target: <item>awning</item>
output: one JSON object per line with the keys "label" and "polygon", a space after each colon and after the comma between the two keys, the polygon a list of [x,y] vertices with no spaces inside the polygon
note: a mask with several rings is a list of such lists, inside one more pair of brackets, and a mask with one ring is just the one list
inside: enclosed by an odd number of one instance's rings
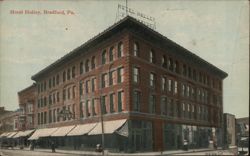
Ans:
{"label": "awning", "polygon": [[[106,121],[103,122],[104,128],[104,134],[111,134],[113,133],[124,124],[127,120],[128,119],[124,119],[120,120]],[[88,133],[90,135],[95,135],[102,134],[102,124],[99,122],[95,128]]]}
{"label": "awning", "polygon": [[10,132],[5,132],[1,134],[0,137],[0,138],[5,137],[6,137],[10,134],[12,133]]}
{"label": "awning", "polygon": [[7,138],[11,138],[18,133],[16,132],[11,132],[7,137]]}
{"label": "awning", "polygon": [[59,127],[55,132],[50,135],[53,137],[58,137],[65,136],[76,126],[75,125],[71,126]]}
{"label": "awning", "polygon": [[89,123],[91,124],[86,124],[78,125],[71,131],[66,135],[69,136],[78,136],[86,134],[90,132],[90,130],[91,130],[98,124],[96,123]]}
{"label": "awning", "polygon": [[46,128],[42,129],[37,129],[30,138],[27,139],[30,140],[36,140],[40,138],[41,137],[48,137],[49,136],[57,130],[59,128]]}
{"label": "awning", "polygon": [[27,130],[25,131],[19,131],[13,138],[25,137],[29,135],[36,130]]}

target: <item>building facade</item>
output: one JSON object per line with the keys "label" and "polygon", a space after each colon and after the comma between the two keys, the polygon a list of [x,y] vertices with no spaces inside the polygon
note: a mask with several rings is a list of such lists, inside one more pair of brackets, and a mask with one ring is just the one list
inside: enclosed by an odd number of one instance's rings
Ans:
{"label": "building facade", "polygon": [[19,126],[19,130],[25,130],[34,129],[34,107],[36,99],[36,86],[37,85],[33,84],[32,85],[26,88],[21,91],[18,92],[19,104],[19,111],[20,113],[18,119]]}
{"label": "building facade", "polygon": [[[100,122],[100,116],[103,117],[104,122],[121,121],[126,121],[117,126],[116,133],[107,133],[110,127],[104,127],[105,138],[109,140],[105,147],[121,150],[134,151],[161,151],[182,148],[185,141],[188,142],[190,148],[194,148],[207,147],[209,143],[214,137],[212,128],[217,130],[215,133],[221,129],[223,112],[223,80],[227,74],[194,54],[131,17],[127,17],[106,30],[31,77],[36,83],[36,89],[34,111],[34,127],[39,129],[46,128],[50,128],[74,125],[84,125],[96,123]],[[90,135],[101,133],[93,132],[95,128],[82,138],[81,142],[85,142],[84,146],[93,147],[100,140],[99,135]]]}

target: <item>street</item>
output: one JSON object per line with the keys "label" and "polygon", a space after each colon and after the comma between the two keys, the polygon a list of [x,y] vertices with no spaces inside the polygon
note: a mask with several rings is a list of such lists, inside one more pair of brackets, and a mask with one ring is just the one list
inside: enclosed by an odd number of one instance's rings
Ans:
{"label": "street", "polygon": [[73,154],[70,154],[56,153],[48,152],[34,151],[20,150],[16,150],[0,149],[0,155],[3,156],[38,156],[45,155],[46,152],[46,156],[69,156]]}

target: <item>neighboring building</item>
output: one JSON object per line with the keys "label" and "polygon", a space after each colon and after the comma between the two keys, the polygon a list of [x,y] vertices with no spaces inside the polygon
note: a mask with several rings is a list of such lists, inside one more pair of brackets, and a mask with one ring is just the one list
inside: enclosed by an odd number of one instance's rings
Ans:
{"label": "neighboring building", "polygon": [[240,118],[236,119],[237,129],[236,128],[237,133],[239,133],[241,137],[249,137],[249,117],[243,117],[245,118]]}
{"label": "neighboring building", "polygon": [[33,84],[32,85],[26,88],[21,91],[18,92],[19,102],[19,108],[20,114],[18,118],[19,126],[19,130],[25,130],[34,129],[34,106],[36,99],[36,86],[37,85]]}
{"label": "neighboring building", "polygon": [[1,112],[4,113],[0,115],[0,134],[2,134],[4,132],[9,132],[13,131],[18,130],[18,124],[16,120],[16,119],[18,115],[18,111],[6,111],[3,109],[4,111]]}
{"label": "neighboring building", "polygon": [[[49,129],[45,136],[53,136],[60,141],[59,146],[72,146],[80,143],[87,148],[95,148],[96,143],[100,143],[101,135],[100,115],[102,110],[104,122],[104,130],[106,141],[105,148],[130,151],[158,151],[182,148],[185,140],[189,143],[190,148],[208,147],[209,140],[213,139],[212,128],[221,131],[223,110],[223,80],[227,74],[194,54],[131,17],[126,17],[103,32],[31,77],[36,83],[36,100],[34,108],[36,128],[49,128],[62,127],[58,129]],[[40,134],[35,132],[30,139],[38,139]],[[79,138],[73,136],[88,134]],[[45,146],[46,141],[39,139]],[[61,126],[72,126],[67,128]],[[70,137],[60,137],[66,135]],[[74,139],[79,141],[74,143]]]}
{"label": "neighboring building", "polygon": [[235,146],[236,144],[236,129],[235,116],[231,114],[227,113],[224,113],[224,118],[223,116],[224,120],[224,144],[226,147]]}

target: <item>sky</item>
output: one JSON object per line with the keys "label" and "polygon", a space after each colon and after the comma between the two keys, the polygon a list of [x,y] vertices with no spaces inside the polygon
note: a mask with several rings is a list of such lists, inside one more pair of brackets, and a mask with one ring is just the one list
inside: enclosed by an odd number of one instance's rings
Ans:
{"label": "sky", "polygon": [[[57,1],[42,1],[28,0],[24,1],[0,0],[0,106],[4,106],[7,110],[14,110],[18,108],[18,99],[17,92],[29,86],[33,83],[30,77],[58,59],[87,41],[104,30],[115,23],[118,5],[119,4],[125,5],[125,0],[106,1],[102,0],[83,0],[69,1],[65,0]],[[226,72],[230,75],[223,81],[223,90],[224,112],[234,114],[237,118],[249,116],[249,5],[247,0],[209,0],[205,1],[197,0],[188,0],[184,1],[172,0],[128,0],[128,7],[156,18],[156,31],[160,33]],[[53,11],[53,10],[60,11],[64,10],[65,15],[59,14],[43,14],[44,10]],[[39,12],[42,14],[28,14],[24,12],[26,10],[35,12]],[[17,11],[23,11],[23,14],[16,14]],[[15,10],[15,15],[10,12]]]}

